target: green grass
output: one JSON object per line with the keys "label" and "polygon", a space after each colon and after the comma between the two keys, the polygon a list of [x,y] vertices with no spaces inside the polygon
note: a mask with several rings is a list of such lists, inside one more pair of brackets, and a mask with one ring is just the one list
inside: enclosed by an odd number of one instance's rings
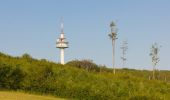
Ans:
{"label": "green grass", "polygon": [[66,100],[64,99],[58,98],[50,96],[46,96],[36,95],[30,94],[19,92],[12,92],[4,91],[0,91],[0,100]]}

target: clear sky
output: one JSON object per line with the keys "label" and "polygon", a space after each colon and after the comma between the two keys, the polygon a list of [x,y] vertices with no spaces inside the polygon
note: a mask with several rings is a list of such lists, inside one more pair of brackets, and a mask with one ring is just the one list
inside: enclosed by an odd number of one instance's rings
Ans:
{"label": "clear sky", "polygon": [[59,62],[59,50],[55,46],[56,40],[59,36],[60,32],[60,20],[62,16],[64,19],[64,29],[65,35],[70,44],[70,48],[65,50],[65,60],[67,61],[77,59],[92,59],[95,63],[112,67],[112,50],[111,41],[108,36],[110,29],[109,25],[112,20],[116,22],[118,29],[118,38],[116,41],[116,64],[117,68],[121,68],[122,64],[120,59],[121,53],[120,47],[123,40],[127,40],[129,48],[127,52],[127,60],[126,67],[130,68],[143,69],[152,69],[151,59],[149,55],[151,45],[156,42],[163,46],[160,49],[160,61],[156,68],[161,69],[170,69],[170,4],[170,0],[0,0],[0,51],[14,56],[20,56],[24,53],[29,53],[32,57],[40,59],[44,58],[52,61]]}

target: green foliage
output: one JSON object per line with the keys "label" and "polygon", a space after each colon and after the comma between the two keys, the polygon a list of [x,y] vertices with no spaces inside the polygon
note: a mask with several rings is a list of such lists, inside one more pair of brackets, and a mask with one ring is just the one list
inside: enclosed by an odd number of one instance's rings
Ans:
{"label": "green foliage", "polygon": [[[16,90],[18,89],[24,91],[36,93],[49,94],[66,98],[80,99],[83,100],[168,100],[170,97],[170,83],[169,85],[170,77],[170,71],[159,71],[157,80],[149,80],[150,71],[143,70],[143,71],[131,69],[123,68],[125,69],[117,69],[116,75],[112,75],[112,70],[107,68],[104,66],[99,66],[92,62],[93,61],[85,60],[80,61],[76,60],[68,62],[66,65],[57,64],[46,60],[45,59],[39,60],[34,59],[30,56],[26,54],[21,57],[12,57],[6,54],[0,53],[0,89],[5,89]],[[166,81],[164,80],[166,75]]]}
{"label": "green foliage", "polygon": [[20,89],[22,85],[21,84],[21,83],[23,80],[25,76],[25,73],[19,68],[21,67],[12,67],[4,64],[0,64],[0,88],[13,89]]}
{"label": "green foliage", "polygon": [[28,59],[32,59],[32,57],[28,54],[26,53],[22,55],[22,58]]}
{"label": "green foliage", "polygon": [[80,61],[78,60],[75,60],[68,62],[67,65],[79,68],[87,69],[85,70],[90,71],[99,71],[99,70],[98,66],[94,63],[93,62],[92,60],[82,60]]}

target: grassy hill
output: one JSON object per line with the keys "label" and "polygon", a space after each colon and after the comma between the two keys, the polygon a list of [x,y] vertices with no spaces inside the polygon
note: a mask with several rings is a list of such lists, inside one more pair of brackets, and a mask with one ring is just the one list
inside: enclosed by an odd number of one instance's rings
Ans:
{"label": "grassy hill", "polygon": [[29,94],[18,92],[13,92],[9,91],[11,92],[4,91],[0,91],[0,100],[64,100],[64,99],[52,97],[50,96],[42,96]]}
{"label": "grassy hill", "polygon": [[[21,57],[13,57],[3,53],[0,53],[0,89],[4,90],[19,90],[26,91],[31,93],[48,94],[56,96],[65,98],[89,100],[169,100],[170,96],[170,71],[156,71],[156,80],[152,80],[151,76],[152,72],[146,70],[142,70],[128,69],[127,68],[121,69],[117,69],[116,75],[112,75],[112,69],[107,68],[104,66],[99,66],[91,61],[87,60],[80,61],[76,60],[68,62],[66,65],[63,65],[48,61],[44,59],[39,60],[32,58],[29,54],[25,54]],[[150,75],[150,80],[148,79]]]}

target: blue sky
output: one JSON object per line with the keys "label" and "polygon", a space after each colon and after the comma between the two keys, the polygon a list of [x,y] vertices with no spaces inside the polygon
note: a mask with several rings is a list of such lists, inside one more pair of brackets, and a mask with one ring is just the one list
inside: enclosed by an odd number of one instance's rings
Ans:
{"label": "blue sky", "polygon": [[170,43],[170,12],[170,0],[0,0],[0,51],[7,53],[14,56],[20,56],[24,53],[28,53],[35,58],[41,59],[43,58],[47,59],[51,61],[59,62],[59,50],[55,46],[56,40],[59,36],[60,32],[60,20],[62,16],[64,19],[64,30],[66,37],[70,44],[70,48],[65,50],[65,60],[67,61],[77,59],[89,59],[93,60],[96,64],[106,65],[111,68],[112,64],[112,52],[111,41],[108,36],[110,32],[109,24],[112,20],[116,22],[118,30],[118,38],[116,41],[116,64],[117,68],[121,68],[122,64],[120,59],[121,53],[120,47],[123,40],[127,40],[128,42],[127,61],[126,65],[128,68],[145,69],[152,69],[151,59],[149,55],[151,45],[155,42],[159,43],[162,46],[160,50],[160,61],[156,68],[161,69],[170,69]]}

